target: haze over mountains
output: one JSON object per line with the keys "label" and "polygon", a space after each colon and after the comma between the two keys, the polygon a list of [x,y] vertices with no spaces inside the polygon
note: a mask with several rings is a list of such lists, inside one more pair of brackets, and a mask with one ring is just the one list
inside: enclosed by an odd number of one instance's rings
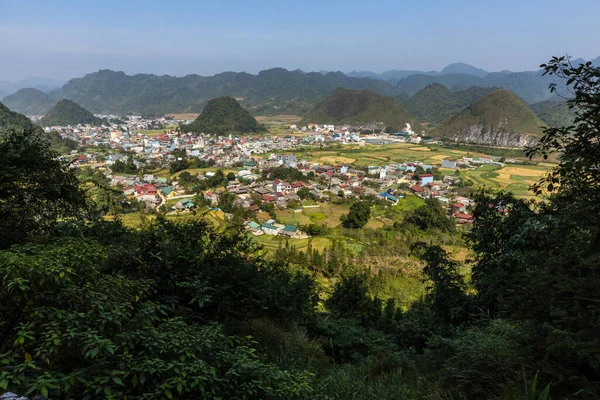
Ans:
{"label": "haze over mountains", "polygon": [[[356,90],[369,89],[381,94],[406,99],[428,86],[436,83],[455,91],[465,90],[473,86],[506,88],[510,90],[526,102],[533,103],[556,98],[547,88],[554,78],[547,76],[543,77],[541,71],[512,72],[506,71],[489,73],[481,69],[462,63],[454,63],[440,71],[389,71],[381,73],[365,72],[313,72],[291,71],[281,68],[265,70],[254,75],[243,72],[225,72],[212,76],[188,75],[183,77],[163,76],[148,74],[127,75],[122,72],[102,70],[71,80],[61,87],[50,91],[49,96],[57,100],[65,98],[74,101],[94,113],[112,113],[117,114],[132,113],[158,114],[182,112],[200,112],[208,100],[221,96],[230,96],[239,100],[242,105],[255,115],[274,114],[290,114],[303,115],[338,87]],[[52,101],[41,93],[30,91],[18,91],[4,100],[13,110],[31,115],[44,115]],[[592,62],[600,66],[600,56]]]}

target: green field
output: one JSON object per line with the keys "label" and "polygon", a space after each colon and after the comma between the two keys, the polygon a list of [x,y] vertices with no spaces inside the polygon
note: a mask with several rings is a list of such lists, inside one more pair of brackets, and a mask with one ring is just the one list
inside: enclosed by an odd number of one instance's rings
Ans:
{"label": "green field", "polygon": [[[491,156],[485,153],[486,148],[476,146],[461,148],[447,148],[435,145],[426,146],[406,143],[399,144],[354,146],[347,146],[334,149],[301,149],[295,152],[299,159],[306,159],[321,164],[349,164],[356,167],[364,167],[370,165],[379,165],[415,161],[420,161],[426,164],[439,165],[443,159],[457,159],[462,157],[475,158]],[[513,190],[517,196],[531,198],[534,194],[526,189],[541,178],[547,170],[555,165],[551,162],[540,160],[535,160],[539,165],[507,164],[503,167],[487,164],[473,170],[464,171],[463,175],[471,179],[474,183],[474,189],[485,187],[495,189],[504,189]],[[516,155],[521,151],[512,149],[509,154]],[[523,157],[514,157],[521,161],[528,160],[523,153]],[[447,174],[452,174],[454,170],[441,170]],[[489,153],[495,153],[492,149]]]}

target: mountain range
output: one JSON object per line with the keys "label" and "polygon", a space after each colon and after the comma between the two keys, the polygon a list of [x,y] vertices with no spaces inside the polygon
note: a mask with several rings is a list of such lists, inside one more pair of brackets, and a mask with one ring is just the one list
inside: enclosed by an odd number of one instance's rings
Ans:
{"label": "mountain range", "polygon": [[[437,83],[453,91],[462,91],[474,86],[508,89],[528,103],[558,99],[547,90],[550,83],[558,83],[561,91],[561,82],[550,76],[542,76],[542,71],[511,72],[505,71],[491,73],[464,63],[454,63],[439,71],[389,71],[379,74],[371,72],[303,72],[299,70],[290,71],[282,68],[275,68],[262,71],[255,75],[242,72],[226,72],[211,76],[190,75],[179,77],[144,74],[128,75],[123,72],[102,70],[71,80],[61,87],[50,91],[49,95],[57,100],[62,99],[72,100],[96,114],[124,114],[128,113],[157,114],[191,112],[200,112],[208,100],[222,96],[229,96],[235,98],[254,115],[305,114],[338,87],[356,90],[366,89],[404,101],[426,87]],[[7,98],[6,102],[17,112],[41,115],[47,111],[50,100],[42,94],[40,92],[20,91]],[[600,66],[600,57],[591,62]]]}
{"label": "mountain range", "polygon": [[103,114],[109,113],[122,114],[130,112],[146,114],[159,114],[183,112],[200,112],[208,100],[222,96],[234,97],[253,114],[303,114],[338,87],[344,87],[352,89],[370,89],[383,94],[393,94],[398,91],[391,82],[362,78],[351,78],[340,72],[323,74],[284,70],[280,67],[260,72],[256,75],[246,73],[226,72],[209,77],[190,75],[183,77],[161,76],[147,74],[127,75],[122,72],[103,70],[70,81],[61,88],[50,93],[57,98],[66,98],[74,101],[93,112]]}
{"label": "mountain range", "polygon": [[14,93],[20,89],[27,88],[34,88],[40,90],[44,92],[48,92],[57,88],[61,87],[65,82],[49,78],[39,77],[31,77],[24,79],[13,82],[5,81],[0,81],[0,99],[2,99],[10,94]]}

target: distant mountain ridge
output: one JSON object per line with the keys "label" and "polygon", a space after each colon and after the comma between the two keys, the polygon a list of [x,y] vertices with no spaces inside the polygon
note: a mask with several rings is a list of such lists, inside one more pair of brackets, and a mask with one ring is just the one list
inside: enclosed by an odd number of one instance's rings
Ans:
{"label": "distant mountain ridge", "polygon": [[59,101],[48,94],[37,89],[31,88],[24,88],[4,98],[3,101],[11,110],[28,115],[44,115]]}
{"label": "distant mountain ridge", "polygon": [[381,95],[368,89],[357,91],[338,87],[333,93],[319,103],[308,113],[304,117],[300,124],[316,123],[323,124],[349,124],[354,125],[376,123],[382,123],[381,128],[392,127],[397,130],[403,129],[406,123],[412,124],[414,131],[421,132],[422,128],[415,117],[408,112],[398,101],[391,97]]}
{"label": "distant mountain ridge", "polygon": [[[299,70],[289,71],[280,67],[264,70],[255,75],[243,72],[225,72],[211,76],[190,75],[179,77],[144,74],[128,75],[121,71],[102,70],[71,80],[61,87],[50,92],[51,98],[72,100],[94,113],[101,114],[114,114],[137,113],[145,115],[190,112],[200,112],[210,99],[222,96],[229,96],[235,98],[254,115],[276,115],[287,114],[304,115],[338,87],[356,90],[369,89],[380,94],[393,97],[403,102],[427,86],[438,83],[453,91],[465,90],[473,86],[506,88],[530,104],[553,98],[547,86],[554,82],[559,83],[559,91],[563,88],[561,81],[549,76],[542,76],[542,71],[512,72],[508,71],[488,72],[465,63],[455,63],[447,66],[441,71],[390,70],[379,74],[367,71],[353,71],[346,74],[339,72],[303,72]],[[14,101],[12,106],[26,113],[44,110],[36,102],[43,102],[38,96],[22,102]],[[600,56],[593,63],[600,66]],[[0,92],[4,90],[0,81]]]}
{"label": "distant mountain ridge", "polygon": [[442,121],[431,135],[442,137],[461,142],[511,147],[523,147],[535,143],[542,134],[544,124],[527,105],[514,94],[506,89],[499,89],[478,100],[462,111],[455,115]]}
{"label": "distant mountain ridge", "polygon": [[32,77],[24,79],[13,82],[4,81],[0,81],[0,98],[7,96],[16,92],[21,89],[26,88],[34,88],[40,90],[44,92],[48,92],[55,89],[61,87],[66,82],[53,79],[40,77]]}
{"label": "distant mountain ridge", "polygon": [[449,74],[468,74],[476,76],[483,77],[489,74],[489,72],[479,68],[470,65],[465,63],[454,63],[445,67],[441,72],[442,75]]}
{"label": "distant mountain ridge", "polygon": [[65,126],[83,124],[98,125],[102,124],[103,120],[93,115],[93,114],[76,103],[70,100],[62,99],[39,121],[42,126]]}
{"label": "distant mountain ridge", "polygon": [[51,93],[54,97],[71,99],[94,113],[124,113],[161,114],[177,112],[200,112],[208,100],[222,96],[229,96],[238,99],[243,107],[255,115],[274,114],[303,114],[338,87],[346,87],[352,89],[370,89],[379,93],[393,95],[399,91],[389,82],[364,78],[351,78],[340,72],[333,72],[325,74],[289,71],[280,67],[260,72],[256,75],[246,73],[226,72],[209,77],[190,75],[184,77],[160,76],[149,74],[126,75],[122,72],[103,70],[70,81],[60,89]]}

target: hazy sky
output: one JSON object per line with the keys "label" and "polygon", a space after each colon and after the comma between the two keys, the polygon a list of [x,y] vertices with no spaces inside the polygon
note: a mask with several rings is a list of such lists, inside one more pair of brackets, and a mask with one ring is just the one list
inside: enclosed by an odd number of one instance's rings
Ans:
{"label": "hazy sky", "polygon": [[282,0],[215,0],[211,1],[97,0],[0,0],[0,80],[12,81],[33,76],[67,79],[105,68],[133,73],[150,73],[178,75],[193,73],[208,75],[224,71],[246,71],[251,73],[277,66],[308,71],[323,70],[370,70],[378,72],[391,69],[439,70],[449,63],[461,61],[489,70],[533,70],[552,56],[567,53],[589,60],[600,55],[600,0],[416,0],[372,1]]}

